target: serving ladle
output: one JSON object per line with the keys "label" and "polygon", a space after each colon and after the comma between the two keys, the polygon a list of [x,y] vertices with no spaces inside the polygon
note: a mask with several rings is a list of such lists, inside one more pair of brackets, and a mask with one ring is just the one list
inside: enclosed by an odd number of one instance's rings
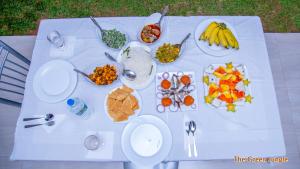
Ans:
{"label": "serving ladle", "polygon": [[[126,69],[123,68],[122,75],[127,79],[131,81],[133,81],[136,77],[136,73],[133,71]],[[105,51],[105,56],[110,60],[119,64],[120,64],[113,56],[106,52]],[[124,67],[123,65],[122,67]]]}

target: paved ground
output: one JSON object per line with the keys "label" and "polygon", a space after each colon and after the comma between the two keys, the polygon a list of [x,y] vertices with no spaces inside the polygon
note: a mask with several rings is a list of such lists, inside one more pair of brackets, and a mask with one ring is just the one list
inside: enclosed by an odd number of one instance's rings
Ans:
{"label": "paved ground", "polygon": [[[278,33],[266,33],[265,35],[275,86],[280,113],[283,131],[289,162],[284,164],[236,164],[231,160],[204,161],[186,162],[180,162],[180,169],[199,169],[203,168],[208,169],[220,168],[224,169],[247,168],[252,169],[256,168],[289,169],[296,169],[300,168],[300,83],[300,33],[276,34]],[[0,169],[69,169],[73,168],[80,169],[94,169],[122,168],[122,163],[109,163],[87,162],[69,162],[17,161],[9,161],[9,156],[12,150],[15,126],[19,113],[19,108],[9,106],[0,104]],[[35,41],[35,36],[22,36],[6,37],[2,36],[0,39],[2,40],[14,48],[26,57],[31,58],[33,48]]]}

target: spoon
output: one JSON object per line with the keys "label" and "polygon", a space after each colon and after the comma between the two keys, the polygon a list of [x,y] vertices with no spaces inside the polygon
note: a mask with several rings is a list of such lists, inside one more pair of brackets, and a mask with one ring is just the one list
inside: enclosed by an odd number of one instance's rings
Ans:
{"label": "spoon", "polygon": [[24,128],[29,128],[42,125],[53,126],[55,123],[55,121],[47,121],[49,122],[37,124],[25,125]]}
{"label": "spoon", "polygon": [[122,73],[123,76],[129,80],[133,81],[136,77],[136,76],[135,72],[134,72],[130,70],[126,70],[124,69]]}
{"label": "spoon", "polygon": [[156,25],[160,27],[161,27],[161,23],[162,19],[167,13],[169,11],[169,7],[167,4],[167,7],[166,5],[161,13],[161,16],[158,22],[154,24]]}
{"label": "spoon", "polygon": [[28,118],[24,118],[23,121],[29,121],[33,120],[40,119],[44,118],[45,121],[49,121],[53,119],[54,117],[54,115],[50,113],[48,114],[46,114],[46,115],[42,117]]}
{"label": "spoon", "polygon": [[78,73],[82,75],[87,78],[90,82],[96,84],[97,85],[95,82],[90,79],[89,75],[75,68],[73,70]]}
{"label": "spoon", "polygon": [[99,29],[101,31],[101,35],[103,35],[105,30],[100,26],[93,16],[90,16],[90,18],[93,22]]}
{"label": "spoon", "polygon": [[196,125],[195,121],[191,120],[193,121],[190,121],[189,126],[190,130],[193,135],[193,144],[194,154],[196,158],[198,155],[198,153],[195,141],[195,134],[194,136],[196,129]]}
{"label": "spoon", "polygon": [[89,75],[88,75],[85,73],[75,68],[73,70],[78,73],[88,78],[89,80]]}
{"label": "spoon", "polygon": [[[123,69],[122,74],[126,79],[133,81],[136,77],[136,73],[133,71],[127,69]],[[112,61],[116,62],[116,63],[120,64],[113,56],[106,52],[105,51],[105,56]],[[122,67],[124,67],[123,64]]]}
{"label": "spoon", "polygon": [[178,50],[180,51],[182,46],[189,37],[190,37],[191,33],[190,33],[188,34],[187,34],[183,40],[182,40],[180,44],[175,44],[174,46],[180,49]]}

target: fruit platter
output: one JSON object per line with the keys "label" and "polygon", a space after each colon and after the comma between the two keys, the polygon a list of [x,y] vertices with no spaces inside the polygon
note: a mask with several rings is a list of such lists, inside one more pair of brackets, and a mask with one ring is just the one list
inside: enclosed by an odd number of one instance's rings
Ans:
{"label": "fruit platter", "polygon": [[246,66],[241,64],[232,64],[231,62],[224,64],[213,64],[208,66],[204,71],[203,79],[205,96],[204,97],[205,103],[206,103],[216,108],[222,108],[228,111],[235,112],[238,106],[242,106],[246,103],[252,103],[252,98],[250,90],[250,82],[247,71]]}
{"label": "fruit platter", "polygon": [[156,78],[156,95],[157,111],[161,113],[166,112],[188,111],[197,110],[198,105],[197,104],[197,94],[195,80],[195,72],[163,72],[161,73],[157,73]]}
{"label": "fruit platter", "polygon": [[207,19],[199,24],[196,29],[195,32],[195,41],[198,47],[204,52],[210,55],[215,56],[224,56],[236,51],[240,48],[238,40],[237,34],[234,28],[231,24],[224,20],[218,19]]}

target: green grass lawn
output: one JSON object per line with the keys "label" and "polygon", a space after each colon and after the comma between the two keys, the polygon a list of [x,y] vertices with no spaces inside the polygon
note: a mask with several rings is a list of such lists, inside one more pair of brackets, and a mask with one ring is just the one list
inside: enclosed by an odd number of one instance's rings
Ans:
{"label": "green grass lawn", "polygon": [[300,0],[144,0],[146,1],[138,0],[0,0],[0,35],[19,35],[36,34],[39,22],[40,19],[51,18],[71,18],[92,16],[146,16],[161,9],[168,4],[170,5],[170,10],[169,15],[181,15],[185,16],[194,15],[256,15],[261,17],[265,32],[300,32]]}

